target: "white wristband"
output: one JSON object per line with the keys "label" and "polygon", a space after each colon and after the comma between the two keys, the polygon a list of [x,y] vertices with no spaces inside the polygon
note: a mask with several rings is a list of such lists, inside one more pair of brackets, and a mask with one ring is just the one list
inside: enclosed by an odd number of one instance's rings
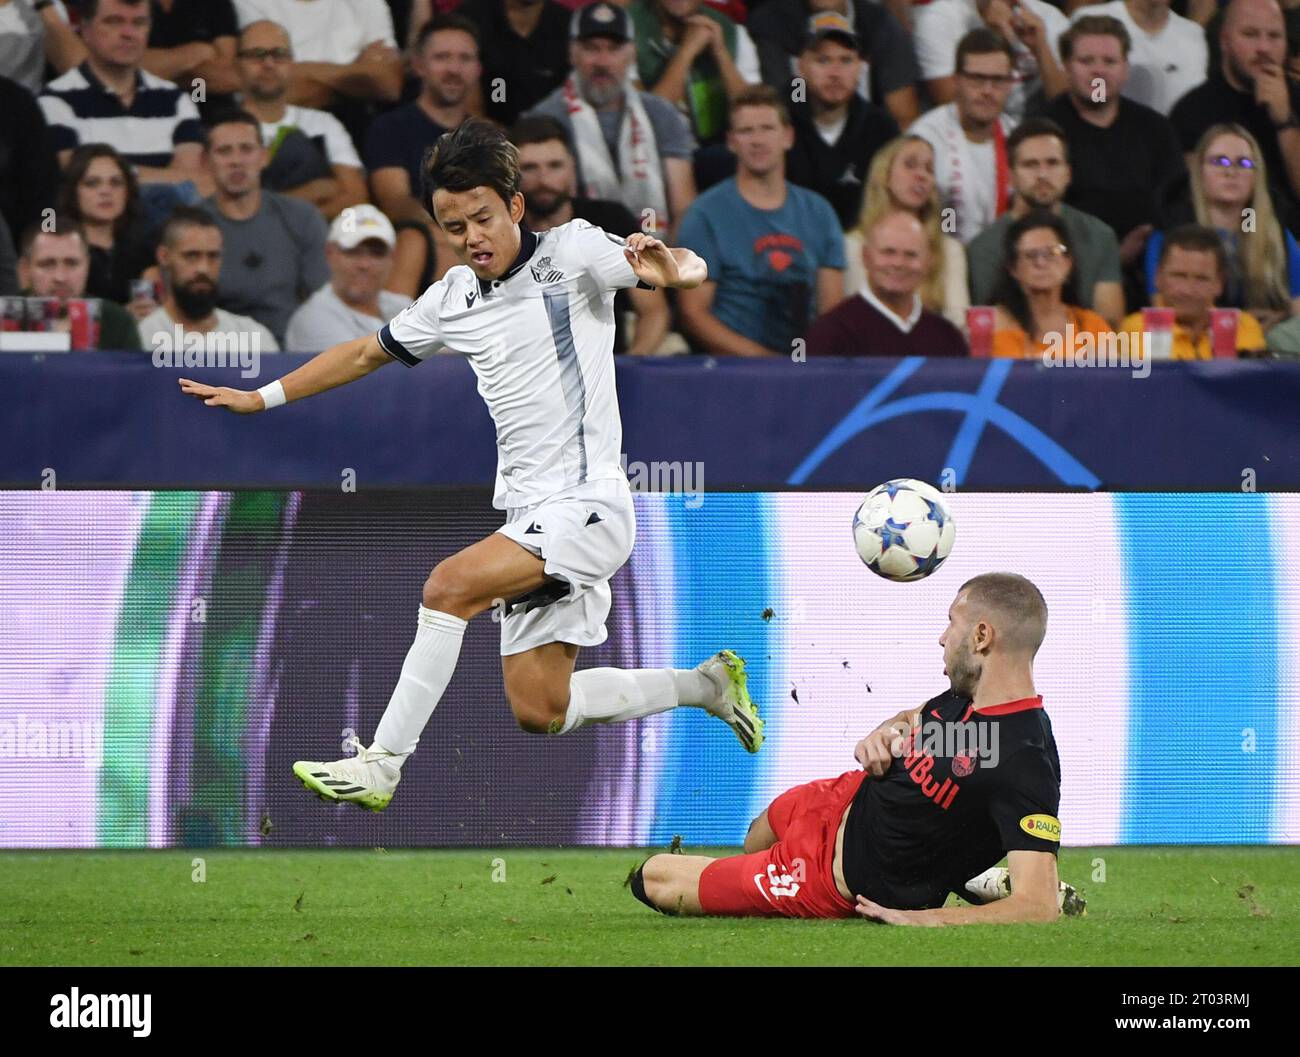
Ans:
{"label": "white wristband", "polygon": [[286,403],[286,398],[281,381],[277,380],[256,390],[263,399],[266,411]]}

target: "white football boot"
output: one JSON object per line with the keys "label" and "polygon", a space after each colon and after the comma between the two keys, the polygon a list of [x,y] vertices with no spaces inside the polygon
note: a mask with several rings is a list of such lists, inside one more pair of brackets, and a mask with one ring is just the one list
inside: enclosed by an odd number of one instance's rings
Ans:
{"label": "white football boot", "polygon": [[746,751],[752,754],[758,752],[765,739],[764,730],[765,724],[748,692],[745,660],[730,649],[721,651],[700,664],[696,668],[717,688],[717,694],[713,701],[704,703],[705,710],[730,725]]}
{"label": "white football boot", "polygon": [[[972,902],[983,904],[1007,897],[1011,894],[1011,885],[1009,869],[1001,867],[993,867],[967,882],[964,887]],[[1086,916],[1086,901],[1071,884],[1061,881],[1058,890],[1058,908],[1064,916]]]}
{"label": "white football boot", "polygon": [[400,770],[390,762],[391,754],[381,749],[365,748],[355,736],[344,743],[346,747],[354,748],[357,755],[332,762],[298,761],[293,766],[293,772],[307,789],[323,800],[352,803],[374,812],[382,811],[390,802],[400,777]]}

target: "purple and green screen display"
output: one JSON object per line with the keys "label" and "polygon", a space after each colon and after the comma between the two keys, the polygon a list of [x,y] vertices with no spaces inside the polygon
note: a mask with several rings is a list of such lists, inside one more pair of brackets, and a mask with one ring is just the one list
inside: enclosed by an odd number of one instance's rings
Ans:
{"label": "purple and green screen display", "polygon": [[376,816],[312,799],[290,774],[294,759],[337,759],[350,732],[369,742],[412,639],[422,584],[435,563],[500,526],[485,491],[0,492],[0,847],[596,845],[738,844],[751,818],[789,785],[850,770],[854,743],[883,719],[945,689],[939,640],[954,593],[967,577],[996,569],[1024,573],[1044,590],[1051,616],[1035,674],[1061,750],[1063,843],[1300,843],[1300,528],[1300,496],[1241,494],[953,494],[957,540],[950,560],[926,581],[899,585],[876,578],[858,561],[849,531],[857,492],[638,494],[638,546],[615,580],[607,643],[582,652],[578,666],[687,667],[726,645],[748,658],[751,688],[768,718],[768,743],[750,758],[724,726],[694,708],[552,738],[519,732],[503,696],[496,623],[486,614],[469,623],[459,667],[387,811]]}

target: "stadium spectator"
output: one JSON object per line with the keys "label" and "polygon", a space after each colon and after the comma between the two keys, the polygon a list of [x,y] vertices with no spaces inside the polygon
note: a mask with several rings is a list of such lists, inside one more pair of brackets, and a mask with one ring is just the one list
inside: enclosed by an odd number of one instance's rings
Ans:
{"label": "stadium spectator", "polygon": [[792,78],[799,75],[799,61],[810,18],[822,12],[836,12],[849,20],[865,63],[858,70],[857,91],[866,99],[886,106],[901,128],[907,128],[920,112],[917,84],[920,76],[908,31],[890,11],[870,0],[769,0],[754,8],[745,25],[758,50],[762,78],[784,99],[791,99]]}
{"label": "stadium spectator", "polygon": [[[1224,248],[1224,288],[1217,302],[1223,306],[1249,309],[1266,329],[1300,310],[1300,248],[1295,237],[1279,223],[1272,204],[1259,144],[1242,126],[1217,124],[1206,131],[1197,147],[1191,168],[1192,210],[1196,223],[1217,233]],[[1154,295],[1159,261],[1163,254],[1163,235],[1157,231],[1147,243],[1146,262],[1149,294]]]}
{"label": "stadium spectator", "polygon": [[[576,195],[576,163],[562,125],[552,117],[522,117],[510,130],[510,139],[520,153],[521,190],[525,199],[525,222],[532,231],[542,232],[575,219],[585,220],[611,234],[626,237],[639,229],[637,218],[620,202],[584,198]],[[614,349],[615,354],[650,355],[658,350],[670,330],[670,313],[665,291],[633,287],[617,291],[614,301],[616,327]],[[635,336],[629,348],[624,319],[629,311],[636,312]]]}
{"label": "stadium spectator", "polygon": [[204,204],[222,230],[225,266],[220,296],[222,307],[242,315],[249,315],[267,327],[281,344],[289,318],[300,303],[329,279],[324,250],[326,226],[319,212],[307,203],[261,188],[260,175],[267,161],[258,120],[246,112],[237,111],[218,116],[208,128],[205,158],[217,191]]}
{"label": "stadium spectator", "polygon": [[472,22],[456,15],[437,17],[420,30],[412,50],[411,64],[420,82],[420,92],[414,100],[375,118],[367,133],[363,151],[374,201],[394,223],[428,219],[421,198],[421,163],[425,153],[442,134],[458,126],[469,114],[468,103],[471,87],[479,77],[478,30]]}
{"label": "stadium spectator", "polygon": [[[87,296],[86,283],[90,266],[88,247],[80,223],[71,218],[55,215],[48,225],[38,224],[29,228],[23,236],[18,264],[19,285],[24,296],[65,299],[79,299]],[[99,348],[107,350],[140,351],[141,345],[136,323],[122,306],[110,300],[100,302],[100,325]]]}
{"label": "stadium spectator", "polygon": [[17,268],[17,252],[8,226],[2,214],[0,214],[0,296],[14,295],[18,293],[19,287]]}
{"label": "stadium spectator", "polygon": [[929,234],[913,212],[897,210],[878,215],[867,227],[862,252],[866,281],[855,295],[848,297],[812,325],[807,338],[807,355],[860,356],[964,356],[969,354],[961,332],[942,316],[925,308],[920,292],[931,267]]}
{"label": "stadium spectator", "polygon": [[937,185],[945,210],[950,210],[944,230],[953,232],[964,245],[1001,215],[1009,205],[1010,183],[1005,140],[1015,123],[1003,112],[1015,79],[1011,47],[1002,36],[986,28],[977,28],[963,37],[957,48],[954,100],[933,109],[914,122],[909,131],[927,140],[934,149]]}
{"label": "stadium spectator", "polygon": [[473,22],[458,15],[440,15],[427,22],[417,33],[410,61],[421,85],[416,99],[374,119],[366,135],[364,150],[373,200],[394,223],[397,237],[394,269],[388,288],[415,298],[455,263],[455,255],[421,201],[421,163],[426,151],[446,132],[458,126],[470,114],[469,102],[480,73],[478,29]]}
{"label": "stadium spectator", "polygon": [[[187,334],[219,332],[230,338],[248,333],[260,352],[276,352],[278,347],[270,331],[254,319],[228,312],[217,306],[223,254],[222,231],[209,213],[202,208],[181,206],[174,211],[164,227],[157,251],[157,260],[163,283],[164,299],[158,309],[140,322],[139,329],[145,348],[152,351],[164,347],[181,351]],[[180,327],[180,341],[175,338]]]}
{"label": "stadium spectator", "polygon": [[1215,124],[1234,123],[1246,128],[1261,146],[1261,157],[1273,179],[1272,200],[1284,224],[1292,231],[1300,231],[1300,86],[1289,82],[1285,74],[1286,46],[1284,19],[1275,0],[1232,0],[1226,9],[1219,37],[1221,60],[1206,81],[1183,96],[1170,115],[1184,150],[1191,153],[1206,130]]}
{"label": "stadium spectator", "polygon": [[[1170,0],[1109,0],[1109,2],[1076,8],[1070,17],[1073,25],[1085,18],[1108,17],[1116,19],[1125,29],[1132,45],[1126,56],[1129,76],[1122,88],[1125,97],[1165,115],[1169,114],[1175,104],[1181,97],[1206,79],[1208,65],[1208,49],[1204,29],[1194,22],[1171,11]],[[1062,59],[1066,58],[1062,44]]]}
{"label": "stadium spectator", "polygon": [[296,352],[318,352],[337,344],[373,334],[411,303],[412,299],[384,288],[392,268],[396,234],[389,219],[373,205],[363,204],[345,210],[331,225],[326,244],[326,257],[331,279],[294,312],[287,329],[286,348]]}
{"label": "stadium spectator", "polygon": [[1005,231],[1004,267],[991,299],[996,307],[992,353],[994,357],[1039,358],[1052,346],[1062,341],[1071,349],[1071,338],[1090,333],[1096,336],[1113,332],[1104,318],[1089,309],[1080,307],[1069,230],[1062,218],[1046,210],[1034,210],[1010,224]]}
{"label": "stadium spectator", "polygon": [[86,288],[88,296],[106,298],[125,305],[132,301],[131,281],[137,278],[154,263],[154,241],[140,219],[138,186],[133,173],[114,148],[105,144],[91,144],[76,148],[63,178],[58,201],[58,212],[80,221],[89,249],[90,267]]}
{"label": "stadium spectator", "polygon": [[658,96],[634,88],[628,78],[636,54],[626,11],[602,1],[576,10],[571,21],[570,60],[573,68],[568,79],[528,114],[554,117],[561,121],[574,147],[578,165],[578,186],[584,196],[620,201],[637,217],[653,216],[652,228],[676,242],[675,227],[696,195],[691,159],[696,146],[687,120],[676,108]]}
{"label": "stadium spectator", "polygon": [[47,62],[60,75],[85,59],[84,47],[69,24],[68,14],[62,0],[0,0],[0,69],[34,95],[41,91]]}
{"label": "stadium spectator", "polygon": [[468,0],[455,11],[478,27],[482,64],[482,93],[485,115],[508,127],[524,112],[538,103],[563,82],[569,71],[569,10],[553,0]]}
{"label": "stadium spectator", "polygon": [[829,203],[814,192],[786,182],[785,155],[795,135],[784,103],[769,85],[749,88],[732,101],[728,145],[738,158],[737,174],[700,195],[682,220],[679,241],[707,261],[708,279],[695,289],[679,291],[678,305],[682,324],[700,351],[715,355],[788,356],[797,351],[796,340],[806,338],[812,320],[833,308],[843,297],[844,248],[842,231]]}
{"label": "stadium spectator", "polygon": [[53,204],[60,178],[60,170],[49,142],[45,120],[35,97],[15,81],[0,75],[0,212],[15,238],[41,218],[41,210]]}
{"label": "stadium spectator", "polygon": [[189,91],[200,80],[204,88],[202,103],[214,109],[231,106],[240,82],[235,63],[237,45],[238,23],[232,0],[151,0],[152,23],[143,65],[149,72],[172,81]]}
{"label": "stadium spectator", "polygon": [[[1128,80],[1130,39],[1123,23],[1107,16],[1091,16],[1075,21],[1061,39],[1061,54],[1070,90],[1048,104],[1043,113],[1063,129],[1070,148],[1072,177],[1065,201],[1074,208],[1107,222],[1120,240],[1120,261],[1125,270],[1134,269],[1150,231],[1164,224],[1169,202],[1184,192],[1187,172],[1176,132],[1167,117],[1124,95]],[[1129,292],[1136,295],[1138,287],[1129,286]]]}
{"label": "stadium spectator", "polygon": [[1050,100],[1066,89],[1065,76],[1057,61],[1059,39],[1070,23],[1062,11],[1043,0],[1020,0],[1019,4],[1003,0],[936,0],[917,10],[913,30],[917,59],[930,98],[935,105],[948,103],[958,97],[961,62],[956,52],[960,41],[973,30],[985,27],[1008,44],[1014,77],[1006,104],[1007,113],[1017,120],[1024,115],[1029,98],[1039,90]]}
{"label": "stadium spectator", "polygon": [[748,85],[760,83],[759,57],[746,29],[701,0],[632,0],[625,6],[632,25],[636,49],[636,71],[643,87],[688,114],[693,134],[700,145],[720,144],[726,137],[728,101]]}
{"label": "stadium spectator", "polygon": [[234,0],[241,29],[256,21],[269,20],[287,29],[296,58],[291,80],[290,101],[303,106],[326,108],[349,99],[395,103],[400,97],[403,77],[402,60],[394,38],[392,14],[384,0]]}
{"label": "stadium spectator", "polygon": [[919,290],[923,306],[929,311],[939,313],[956,326],[964,328],[969,299],[965,250],[956,239],[943,232],[940,219],[941,209],[935,182],[933,149],[926,140],[909,133],[890,142],[875,155],[869,172],[861,217],[854,229],[845,235],[845,296],[861,291],[866,279],[863,262],[864,232],[881,216],[901,210],[915,215],[926,231],[928,245],[927,272]]}
{"label": "stadium spectator", "polygon": [[[1222,293],[1227,272],[1227,262],[1221,239],[1213,230],[1195,225],[1186,225],[1169,232],[1163,240],[1161,257],[1156,271],[1157,304],[1174,310],[1172,353],[1174,359],[1209,359],[1214,355],[1210,328],[1211,312]],[[1243,311],[1238,315],[1236,343],[1239,355],[1257,355],[1267,348],[1262,326],[1250,313]],[[1145,329],[1142,314],[1139,310],[1127,316],[1120,329],[1138,341]]]}
{"label": "stadium spectator", "polygon": [[855,90],[861,58],[857,39],[847,19],[835,12],[825,12],[810,18],[806,45],[801,53],[799,71],[806,85],[806,102],[795,102],[790,106],[796,141],[787,156],[787,178],[820,194],[831,203],[844,229],[853,226],[860,213],[868,168],[876,151],[898,135],[898,125],[889,111],[865,100]]}
{"label": "stadium spectator", "polygon": [[87,0],[81,24],[82,37],[89,54],[83,63],[49,83],[39,98],[49,128],[50,142],[65,168],[74,149],[84,143],[109,143],[133,166],[140,184],[190,184],[201,192],[208,186],[202,171],[202,133],[197,110],[189,94],[176,85],[141,68],[151,23],[150,9],[145,0]]}
{"label": "stadium spectator", "polygon": [[263,174],[263,184],[270,189],[307,202],[317,207],[326,218],[334,218],[346,207],[364,202],[367,194],[364,168],[349,135],[337,118],[325,111],[287,103],[287,91],[294,54],[287,34],[280,25],[261,20],[247,25],[240,35],[237,61],[244,109],[260,121],[263,143],[268,153],[268,165]]}
{"label": "stadium spectator", "polygon": [[1015,198],[1009,211],[969,243],[967,251],[972,304],[986,305],[1005,269],[1006,229],[1032,211],[1044,210],[1059,217],[1068,231],[1079,305],[1095,310],[1114,328],[1124,316],[1124,297],[1118,244],[1112,229],[1102,221],[1063,203],[1063,198],[1072,178],[1068,148],[1061,128],[1046,118],[1027,118],[1011,134],[1006,142]]}

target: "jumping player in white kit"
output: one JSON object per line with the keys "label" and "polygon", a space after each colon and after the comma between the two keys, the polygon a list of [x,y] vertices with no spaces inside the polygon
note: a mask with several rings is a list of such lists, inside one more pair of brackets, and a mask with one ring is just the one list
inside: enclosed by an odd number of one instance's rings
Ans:
{"label": "jumping player in white kit", "polygon": [[603,643],[611,601],[609,580],[631,554],[636,530],[630,490],[620,459],[622,438],[613,367],[614,292],[632,286],[694,288],[708,277],[705,263],[688,249],[671,249],[643,232],[620,240],[579,219],[537,235],[525,226],[517,150],[495,125],[471,118],[439,139],[423,161],[423,203],[462,261],[375,335],[336,345],[259,391],[243,391],[180,379],[182,392],[242,414],[261,411],[354,381],[394,359],[411,368],[441,349],[467,356],[496,427],[499,464],[493,505],[508,512],[502,529],[437,564],[424,585],[415,638],[369,748],[355,741],[357,755],[333,762],[299,761],[293,772],[322,799],[350,802],[377,812],[388,805],[408,759],[455,669],[467,620],[494,606],[502,608],[501,652],[506,695],[520,727],[532,733],[566,734],[586,724],[626,721],[681,706],[700,707],[730,724],[747,752],[759,751],[764,725],[747,691],[744,661],[726,649],[692,669],[574,669],[579,648]]}

